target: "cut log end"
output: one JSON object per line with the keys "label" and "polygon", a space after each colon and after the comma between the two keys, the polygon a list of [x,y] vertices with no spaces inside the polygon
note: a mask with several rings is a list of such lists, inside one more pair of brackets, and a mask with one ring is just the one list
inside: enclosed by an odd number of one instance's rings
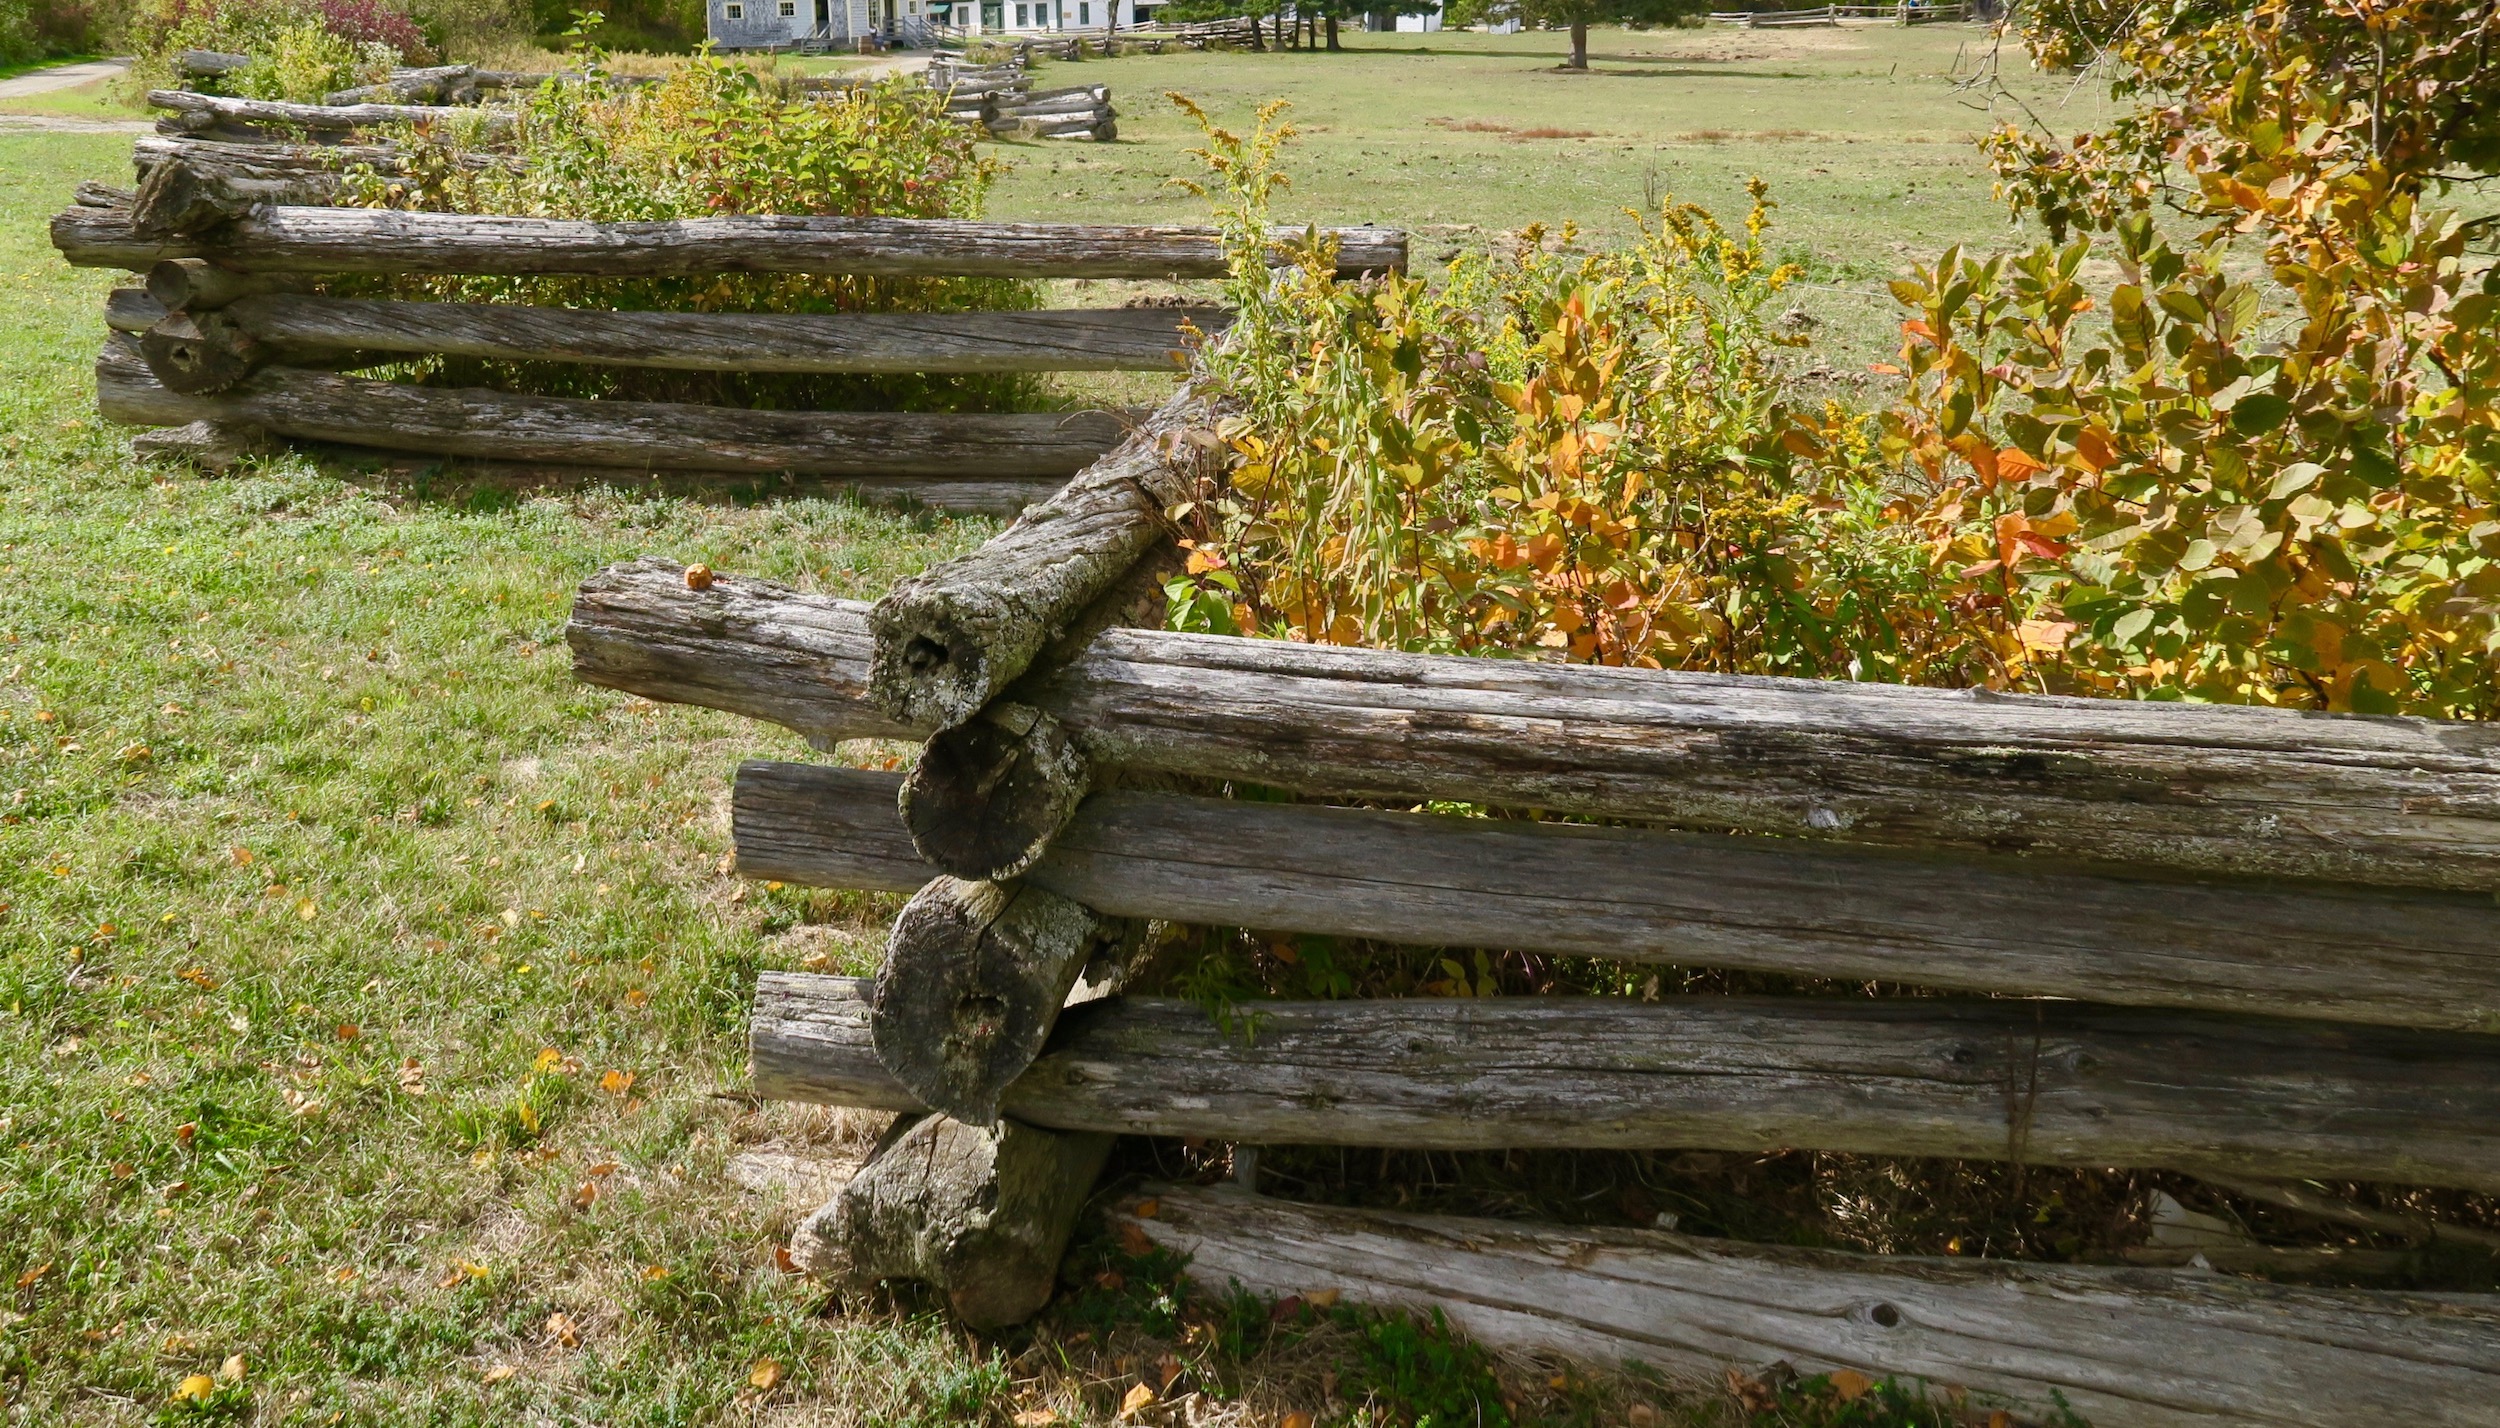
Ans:
{"label": "cut log end", "polygon": [[1038,1057],[1078,976],[1086,965],[1124,935],[1126,925],[1101,918],[1083,905],[1040,889],[938,878],[914,897],[897,919],[876,985],[870,1029],[878,1058],[920,1101],[974,1125],[994,1124],[1005,1088]]}
{"label": "cut log end", "polygon": [[132,229],[143,238],[162,238],[202,234],[249,211],[252,203],[209,175],[198,172],[190,162],[178,157],[154,166],[140,183],[132,213]]}
{"label": "cut log end", "polygon": [[248,378],[261,364],[265,354],[259,343],[221,312],[171,313],[140,337],[141,352],[151,372],[169,390],[191,396],[221,392]]}
{"label": "cut log end", "polygon": [[1057,720],[1028,706],[1001,700],[970,720],[933,736],[900,792],[899,809],[916,847],[928,862],[953,876],[978,880],[1002,880],[1020,875],[1041,857],[1055,833],[1073,816],[1091,784],[1090,765]]}
{"label": "cut log end", "polygon": [[859,1286],[886,1278],[920,1280],[941,1290],[958,1319],[978,1330],[1020,1323],[1046,1305],[1055,1286],[1059,1261],[1111,1145],[1110,1135],[1056,1133],[1011,1122],[983,1130],[939,1115],[899,1120],[871,1160],[830,1203],[803,1222],[794,1238],[792,1258],[822,1279]]}
{"label": "cut log end", "polygon": [[[980,600],[967,609],[961,600],[921,599],[904,606],[889,599],[876,606],[870,620],[880,648],[893,650],[893,658],[878,660],[868,691],[881,709],[898,722],[943,728],[969,719],[1003,682],[991,677],[999,637],[986,627],[998,622],[999,612]],[[1025,659],[1044,642],[1038,633],[1030,639],[1011,642]]]}

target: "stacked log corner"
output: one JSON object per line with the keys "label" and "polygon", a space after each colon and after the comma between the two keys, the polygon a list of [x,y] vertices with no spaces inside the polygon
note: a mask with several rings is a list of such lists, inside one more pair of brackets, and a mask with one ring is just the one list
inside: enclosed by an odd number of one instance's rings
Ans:
{"label": "stacked log corner", "polygon": [[[1583,1148],[1799,1149],[2176,1170],[2308,1205],[2304,1182],[2354,1180],[2500,1189],[2500,917],[2500,739],[2484,726],[1535,665],[1155,632],[1069,614],[1105,602],[1122,545],[1177,483],[1063,548],[1043,538],[1090,487],[1053,512],[867,607],[726,577],[695,593],[665,561],[613,568],[586,584],[569,630],[580,678],[653,698],[720,707],[811,735],[928,740],[912,776],[779,763],[743,766],[732,801],[740,870],[750,878],[917,893],[951,927],[995,924],[1016,896],[1086,913],[1097,930],[1140,919],[1741,968],[1985,993],[1990,999],[1497,998],[1245,1006],[1254,1033],[1226,1035],[1195,1005],[1113,994],[1062,1010],[1027,1065],[947,1124],[1232,1141],[1442,1149]],[[1334,1287],[1368,1303],[1442,1309],[1496,1345],[1689,1370],[1771,1358],[1931,1379],[2031,1405],[2061,1382],[2093,1395],[2100,1424],[2370,1422],[2362,1408],[2477,1382],[2500,1361],[2500,1320],[2485,1300],[2267,1288],[2191,1269],[1968,1267],[1681,1240],[1463,1222],[1422,1226],[1464,1252],[1415,1255],[1416,1228],[1376,1216],[1174,1190],[1139,1230],[1198,1257],[1196,1273],[1280,1295]],[[923,1115],[944,1108],[877,1037],[878,983],[768,973],[750,1027],[758,1094]],[[1615,827],[1214,798],[1105,783],[1157,776],[1241,781],[1318,797],[1464,801],[1615,819]],[[1063,993],[1076,957],[950,933],[951,967],[1021,965],[1029,1006]],[[2096,1355],[2149,1363],[2167,1346],[2172,1362],[2133,1396],[2075,1367]],[[1953,1326],[1985,1304],[2013,1327],[2002,1363]],[[1682,1263],[1759,1282],[1737,1301],[1668,1274]],[[1551,1278],[1474,1307],[1538,1245]],[[931,881],[966,851],[1012,882]],[[957,981],[927,1001],[997,1010],[1005,1001]],[[2447,1338],[2416,1363],[2394,1348],[2414,1326]],[[1070,783],[1045,799],[1031,771],[1065,755]],[[1187,444],[1130,442],[1174,477]],[[2064,1295],[2101,1306],[2070,1326],[2050,1310]],[[2339,1371],[2284,1368],[2304,1341]],[[950,816],[932,825],[911,810],[936,790]]]}

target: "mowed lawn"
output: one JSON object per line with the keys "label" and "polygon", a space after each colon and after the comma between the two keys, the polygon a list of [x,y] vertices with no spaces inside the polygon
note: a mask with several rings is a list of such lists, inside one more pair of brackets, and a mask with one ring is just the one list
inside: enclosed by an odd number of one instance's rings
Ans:
{"label": "mowed lawn", "polygon": [[[0,1401],[6,1423],[991,1423],[1039,1405],[1102,1423],[1165,1352],[1230,1400],[1218,1422],[1322,1411],[1331,1329],[1184,1330],[1146,1284],[1104,1280],[1034,1333],[972,1340],[913,1299],[841,1304],[775,1262],[805,1196],[757,1178],[758,1151],[802,1151],[859,1134],[847,1119],[742,1098],[744,1009],[758,968],[870,966],[891,902],[742,884],[726,873],[728,779],[741,756],[805,757],[796,738],[748,723],[576,687],[560,633],[575,582],[604,563],[651,552],[862,598],[995,528],[814,500],[699,502],[632,488],[511,490],[284,461],[222,479],[138,463],[94,413],[91,371],[110,276],[61,266],[43,228],[82,178],[127,183],[129,136],[0,132]],[[1602,32],[1594,76],[1550,74],[1561,36],[1348,36],[1354,53],[1143,57],[1048,67],[1042,82],[1109,81],[1127,115],[1117,146],[1011,146],[996,215],[1169,222],[1202,210],[1166,180],[1193,172],[1188,125],[1153,96],[1183,89],[1234,122],[1267,96],[1295,100],[1292,218],[1412,225],[1424,262],[1531,221],[1577,220],[1606,240],[1626,232],[1618,207],[1667,190],[1737,215],[1745,175],[1769,177],[1784,206],[1778,243],[1815,262],[1820,300],[1888,328],[1871,296],[1900,261],[2004,233],[1947,72],[1974,62],[1977,31]],[[1607,1389],[1535,1377],[1518,1409],[1531,1420],[1619,1422]],[[2064,91],[2017,74],[2041,104]]]}

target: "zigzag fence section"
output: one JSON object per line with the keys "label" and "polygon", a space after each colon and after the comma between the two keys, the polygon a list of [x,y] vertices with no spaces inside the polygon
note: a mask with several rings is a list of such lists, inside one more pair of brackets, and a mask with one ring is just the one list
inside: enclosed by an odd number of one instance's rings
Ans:
{"label": "zigzag fence section", "polygon": [[[958,510],[1012,512],[1046,495],[1118,444],[1135,414],[1109,410],[981,413],[765,410],[676,402],[551,397],[389,380],[355,373],[438,356],[737,373],[1021,373],[1176,370],[1190,332],[1220,333],[1231,314],[1213,306],[910,313],[655,312],[341,297],[322,293],[324,278],[419,275],[645,277],[751,273],[932,277],[1185,279],[1221,276],[1226,260],[1213,230],[1185,227],[780,217],[613,223],[334,207],[347,162],[390,173],[403,151],[366,135],[368,127],[441,112],[368,105],[303,125],[300,108],[182,94],[174,134],[140,140],[136,192],[89,186],[51,223],[52,242],[72,264],[124,269],[137,276],[106,301],[107,340],[97,368],[101,415],[158,429],[139,445],[216,464],[277,439],[485,463],[749,478],[798,478]],[[1341,266],[1348,272],[1403,268],[1406,239],[1394,229],[1338,229]],[[199,135],[267,123],[284,134]]]}
{"label": "zigzag fence section", "polygon": [[[1714,676],[1397,653],[1159,631],[1157,592],[1173,553],[1166,512],[1218,489],[1217,409],[1190,390],[989,544],[862,605],[645,559],[586,582],[567,631],[580,679],[650,699],[720,708],[810,737],[919,741],[908,775],[773,761],[741,766],[733,797],[738,870],[749,878],[910,894],[874,979],[770,973],[759,981],[750,1034],[759,1096],[896,1112],[881,1152],[799,1232],[793,1253],[830,1277],[927,1279],[974,1324],[1033,1313],[1116,1134],[1413,1149],[1801,1149],[2178,1171],[2307,1212],[2403,1235],[2412,1249],[2354,1253],[2378,1268],[2500,1245],[2491,1232],[2364,1209],[2316,1190],[2319,1180],[2500,1189],[2500,732],[2476,724]],[[1295,1205],[1237,1188],[1148,1187],[1113,1212],[1212,1284],[1434,1309],[1497,1346],[1700,1373],[1769,1363],[1922,1379],[2027,1417],[2063,1400],[2095,1424],[2500,1423],[2500,1306],[2487,1296],[2290,1287],[2212,1272],[2288,1266],[2256,1246],[2214,1262],[2039,1266],[1807,1252],[1639,1230],[1597,1231]],[[1229,1031],[1196,1005],[1118,993],[1150,921],[1730,968],[1917,986],[1924,996],[1408,999],[1238,1005]],[[1495,819],[1405,811],[1436,801],[1540,813]]]}

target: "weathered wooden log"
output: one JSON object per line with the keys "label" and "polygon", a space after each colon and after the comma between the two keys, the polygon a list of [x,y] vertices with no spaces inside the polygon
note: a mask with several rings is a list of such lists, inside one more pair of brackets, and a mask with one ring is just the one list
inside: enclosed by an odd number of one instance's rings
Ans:
{"label": "weathered wooden log", "polygon": [[921,1103],[975,1126],[995,1123],[1001,1094],[1037,1057],[1085,966],[1113,956],[1130,935],[1126,926],[1039,887],[971,882],[942,876],[926,884],[897,917],[875,986],[871,1036],[878,1061]]}
{"label": "weathered wooden log", "polygon": [[120,268],[142,273],[159,261],[192,256],[198,244],[190,237],[145,237],[134,230],[128,196],[119,206],[102,206],[82,202],[53,216],[49,226],[51,240],[68,261],[77,266]]}
{"label": "weathered wooden log", "polygon": [[2373,1209],[2349,1203],[2323,1191],[2293,1181],[2275,1181],[2209,1172],[2199,1176],[2220,1189],[2326,1221],[2400,1237],[2417,1246],[2439,1242],[2500,1255],[2500,1233],[2436,1220],[2428,1217]]}
{"label": "weathered wooden log", "polygon": [[176,56],[175,67],[185,75],[202,78],[216,78],[248,67],[252,62],[252,57],[246,54],[221,52],[199,49],[185,49]]}
{"label": "weathered wooden log", "polygon": [[372,103],[411,104],[440,103],[463,87],[472,87],[478,72],[473,64],[452,65],[394,70],[387,79],[379,83],[324,94],[322,105],[332,107]]}
{"label": "weathered wooden log", "polygon": [[1062,1134],[1010,1122],[980,1130],[937,1115],[898,1126],[832,1202],[803,1222],[793,1239],[792,1258],[818,1277],[859,1286],[886,1278],[921,1280],[941,1290],[959,1319],[978,1330],[1018,1323],[1044,1307],[1055,1287],[1058,1264],[1111,1144],[1111,1136]]}
{"label": "weathered wooden log", "polygon": [[238,274],[201,259],[185,258],[158,262],[146,270],[146,292],[167,310],[198,313],[223,308],[241,297],[283,290],[300,284],[298,279]]}
{"label": "weathered wooden log", "polygon": [[1111,1216],[1188,1260],[1191,1279],[1216,1294],[1238,1287],[1269,1298],[1336,1290],[1352,1303],[1445,1315],[1453,1328],[1499,1351],[1560,1355],[1605,1366],[1641,1362],[1674,1377],[1716,1384],[1728,1366],[1752,1371],[1780,1362],[1808,1375],[1842,1370],[1968,1391],[1982,1413],[2001,1403],[2025,1421],[2057,1421],[2060,1402],[2097,1428],[2309,1428],[2397,1423],[2446,1428],[2500,1424],[2500,1310],[2481,1296],[2294,1288],[2200,1272],[1858,1255],[1673,1235],[1318,1207],[1222,1190],[1157,1185]]}
{"label": "weathered wooden log", "polygon": [[1079,475],[1051,501],[1030,510],[1005,532],[975,550],[897,583],[869,616],[877,641],[870,690],[891,719],[942,728],[961,723],[1022,674],[1034,658],[1169,531],[1166,508],[1199,495],[1198,484],[1209,468],[1211,404],[1186,387],[1112,451]]}
{"label": "weathered wooden log", "polygon": [[[1218,237],[1212,229],[1171,226],[994,223],[935,219],[747,216],[623,223],[352,208],[281,206],[254,211],[220,229],[213,240],[173,245],[150,239],[100,209],[54,220],[54,244],[73,265],[142,268],[167,257],[207,257],[237,271],[263,273],[662,276],[737,272],[834,273],[893,276],[1114,277],[1217,277],[1228,271]],[[1398,229],[1335,228],[1342,272],[1404,268],[1406,239]],[[1306,230],[1279,226],[1278,244],[1298,243]]]}
{"label": "weathered wooden log", "polygon": [[[97,210],[122,210],[126,212],[135,201],[135,191],[123,189],[91,180],[81,180],[73,188],[74,214],[78,209]],[[90,219],[105,215],[89,214]]]}
{"label": "weathered wooden log", "polygon": [[256,341],[224,309],[196,313],[171,313],[139,337],[140,349],[150,372],[170,391],[182,394],[222,393],[238,384],[263,365],[264,355]]}
{"label": "weathered wooden log", "polygon": [[202,234],[265,203],[326,203],[338,188],[335,177],[325,182],[294,177],[266,177],[241,171],[208,172],[188,158],[171,158],[148,169],[138,189],[132,212],[132,230],[143,237],[160,238]]}
{"label": "weathered wooden log", "polygon": [[[369,168],[386,177],[406,173],[407,152],[392,144],[355,144],[236,143],[190,137],[146,136],[134,142],[133,163],[142,178],[163,163],[179,159],[207,172],[229,173],[266,182],[283,180],[295,183],[306,196],[298,199],[270,198],[268,202],[290,206],[325,205],[334,201],[340,176],[352,168]],[[463,168],[483,170],[513,163],[509,158],[489,153],[470,153],[458,154],[454,161]]]}
{"label": "weathered wooden log", "polygon": [[[1022,878],[1110,915],[1434,946],[1484,947],[1944,988],[2391,1025],[2490,1031],[2500,1024],[2500,919],[2479,896],[2252,883],[2191,884],[2080,873],[2002,858],[1942,860],[1827,844],[1110,791],[1093,794]],[[899,775],[750,760],[738,772],[732,805],[739,869],[748,876],[805,885],[911,891],[932,875],[895,808]],[[600,639],[634,659],[636,628],[576,613],[577,651]]]}
{"label": "weathered wooden log", "polygon": [[[728,709],[797,730],[818,743],[854,738],[919,740],[928,730],[888,720],[867,695],[872,643],[863,602],[825,600],[794,603],[795,590],[769,582],[718,573],[700,588],[689,588],[683,562],[647,557],[599,570],[580,585],[566,630],[578,680],[664,700]],[[914,874],[889,885],[900,892],[918,889],[934,874],[914,853]],[[895,775],[884,789],[883,826],[900,830],[894,799],[900,779]],[[842,712],[830,723],[816,717],[828,709]]]}
{"label": "weathered wooden log", "polygon": [[167,308],[144,288],[123,287],[113,289],[106,298],[106,324],[112,331],[136,334],[144,333],[167,315]]}
{"label": "weathered wooden log", "polygon": [[1231,318],[1227,309],[1108,309],[1019,312],[806,314],[689,313],[582,310],[517,305],[404,302],[280,295],[244,298],[225,309],[274,363],[308,366],[345,353],[442,354],[486,359],[567,361],[654,368],[775,372],[983,372],[1172,369],[1185,351],[1184,322],[1206,333],[1224,330]]}
{"label": "weathered wooden log", "polygon": [[[2223,1177],[2353,1179],[2489,1190],[2500,1186],[2500,1044],[2490,1037],[2039,1001],[1688,996],[1662,999],[1538,997],[1235,1003],[1227,1027],[1194,1001],[1112,997],[1065,1007],[1045,1048],[997,1102],[1006,1118],[1054,1128],[1237,1141],[1447,1150],[1680,1148],[1752,1153],[1785,1148],[2074,1166],[2160,1167]],[[905,1110],[930,1103],[894,1077],[858,1014],[869,983],[801,973],[760,978],[749,1034],[756,1094],[775,1099]]]}
{"label": "weathered wooden log", "polygon": [[718,472],[788,472],[817,475],[1012,478],[1064,476],[1079,469],[1117,438],[1118,419],[1103,413],[936,414],[743,410],[690,404],[527,397],[481,389],[428,388],[284,367],[265,368],[215,397],[183,395],[161,385],[128,338],[114,337],[97,364],[100,413],[110,420],[160,426],[202,420],[252,423],[285,437],[484,459]]}
{"label": "weathered wooden log", "polygon": [[170,111],[158,128],[165,133],[203,133],[220,129],[249,133],[300,131],[314,137],[398,125],[432,125],[453,121],[475,126],[480,137],[490,139],[509,133],[513,120],[508,113],[481,112],[475,108],[394,104],[311,105],[198,94],[185,91],[154,90],[146,95],[149,106]]}
{"label": "weathered wooden log", "polygon": [[[1447,657],[1112,628],[1019,699],[1056,717],[1095,764],[1339,795],[1441,799],[1819,839],[2054,855],[2086,862],[2492,892],[2500,883],[2500,728],[2424,719],[2076,699]],[[737,646],[721,645],[713,705],[827,735],[868,720],[932,731],[939,720],[849,707],[816,691],[738,686]],[[761,599],[836,620],[840,601],[757,587]]]}
{"label": "weathered wooden log", "polygon": [[1059,93],[1026,95],[1011,103],[1002,104],[999,109],[1001,116],[1030,117],[1049,115],[1089,115],[1107,111],[1111,108],[1106,89],[1098,88]]}

